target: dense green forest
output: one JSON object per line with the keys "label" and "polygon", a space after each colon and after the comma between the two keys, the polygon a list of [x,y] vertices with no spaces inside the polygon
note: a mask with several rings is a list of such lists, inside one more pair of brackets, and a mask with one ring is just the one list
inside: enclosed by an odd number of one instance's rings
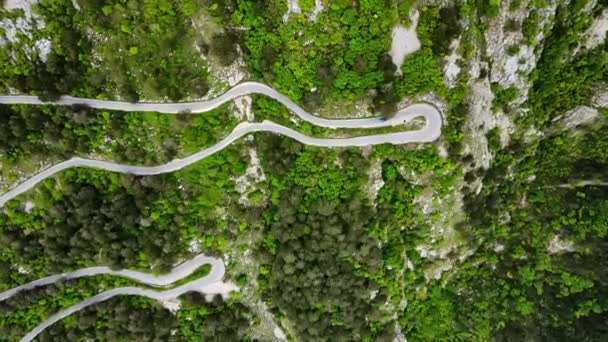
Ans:
{"label": "dense green forest", "polygon": [[[544,341],[604,341],[608,335],[608,109],[604,98],[608,93],[608,46],[605,37],[588,47],[596,21],[607,19],[607,1],[501,1],[322,0],[319,12],[316,1],[298,0],[299,11],[288,10],[288,0],[195,0],[41,0],[31,10],[0,9],[0,93],[31,94],[48,101],[66,95],[129,101],[184,101],[216,96],[229,88],[235,68],[246,79],[268,84],[311,112],[333,118],[391,115],[408,104],[427,101],[443,112],[442,136],[434,143],[348,148],[315,148],[272,133],[256,133],[203,160],[175,172],[153,176],[128,175],[85,168],[71,168],[45,180],[0,208],[0,292],[55,273],[99,265],[163,273],[200,252],[221,258],[227,267],[226,280],[240,286],[227,300],[189,293],[178,298],[179,310],[173,312],[159,302],[133,296],[116,297],[76,313],[45,330],[36,340],[218,341],[279,339],[276,328],[293,341]],[[0,105],[0,193],[50,165],[77,156],[136,165],[159,165],[194,153],[223,139],[238,123],[249,119],[238,106],[230,103],[204,114],[117,112],[77,106]],[[26,291],[0,302],[0,341],[16,341],[52,314],[105,290],[142,284],[106,275],[68,280]],[[271,120],[315,137],[346,137],[418,129],[422,123],[379,129],[325,129],[301,121],[276,101],[257,95],[250,97],[254,121]],[[390,57],[394,26],[414,29],[421,46],[396,67]],[[498,36],[505,44],[504,57],[491,50]],[[507,63],[516,64],[516,71],[505,77]],[[580,112],[594,113],[590,119],[580,120]]]}

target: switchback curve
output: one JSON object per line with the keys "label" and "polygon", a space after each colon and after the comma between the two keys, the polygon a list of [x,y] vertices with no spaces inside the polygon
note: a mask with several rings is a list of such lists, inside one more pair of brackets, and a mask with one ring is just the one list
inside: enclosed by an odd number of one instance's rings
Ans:
{"label": "switchback curve", "polygon": [[53,275],[36,280],[11,289],[0,293],[0,303],[21,291],[26,291],[37,287],[49,285],[61,280],[66,280],[89,276],[104,274],[125,277],[150,286],[161,287],[170,285],[190,275],[203,265],[208,264],[212,266],[210,273],[205,278],[214,281],[220,281],[224,275],[225,269],[222,261],[215,258],[201,254],[175,267],[169,273],[156,276],[157,275],[130,270],[113,270],[106,266],[101,266],[85,268],[70,272]]}
{"label": "switchback curve", "polygon": [[420,115],[426,119],[425,127],[418,130],[336,139],[310,137],[271,121],[265,121],[260,123],[244,122],[237,125],[231,133],[213,146],[204,149],[184,159],[176,159],[159,166],[135,166],[75,157],[46,169],[14,187],[0,196],[0,207],[13,198],[26,191],[45,179],[63,170],[73,167],[91,167],[116,172],[140,175],[152,175],[173,172],[218,152],[248,133],[266,131],[287,136],[304,144],[325,147],[345,147],[368,146],[388,143],[393,144],[401,144],[413,142],[431,142],[438,138],[441,132],[442,121],[440,113],[434,106],[424,103],[413,104],[399,111],[390,119],[376,118],[352,119],[324,119],[310,114],[285,96],[268,86],[254,82],[246,82],[238,85],[216,98],[206,101],[183,103],[133,103],[80,98],[65,96],[54,102],[45,102],[36,97],[18,95],[0,96],[0,103],[9,104],[27,104],[38,105],[43,104],[66,105],[84,104],[93,108],[127,111],[154,111],[166,113],[177,113],[186,111],[197,113],[211,110],[238,97],[253,94],[261,94],[272,98],[280,102],[301,118],[316,125],[331,128],[377,128],[394,126],[409,122]]}
{"label": "switchback curve", "polygon": [[204,277],[194,280],[175,288],[159,291],[134,287],[123,287],[102,292],[81,302],[62,310],[51,316],[34,328],[19,341],[28,342],[32,340],[45,329],[64,318],[87,307],[110,299],[116,296],[125,295],[131,295],[142,296],[159,301],[173,299],[189,292],[198,292],[204,294],[215,294],[213,285],[222,281],[225,273],[225,267],[222,260],[201,254],[177,266],[168,274],[157,276],[151,274],[129,270],[114,271],[106,267],[92,267],[82,269],[72,272],[55,275],[43,278],[23,285],[7,291],[0,293],[0,301],[10,298],[19,292],[37,287],[54,283],[62,279],[72,279],[100,274],[106,274],[123,276],[148,285],[157,286],[166,286],[174,283],[192,274],[198,267],[209,263],[212,267],[210,273]]}

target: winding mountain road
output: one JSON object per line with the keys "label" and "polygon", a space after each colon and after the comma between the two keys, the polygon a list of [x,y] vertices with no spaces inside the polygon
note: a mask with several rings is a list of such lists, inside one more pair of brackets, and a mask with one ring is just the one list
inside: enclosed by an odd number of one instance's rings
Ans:
{"label": "winding mountain road", "polygon": [[89,306],[105,301],[115,296],[130,295],[142,296],[159,301],[174,299],[186,293],[195,291],[205,293],[200,289],[207,285],[206,278],[202,278],[193,281],[173,289],[165,291],[158,291],[143,289],[135,287],[124,287],[106,291],[92,297],[86,299],[79,303],[65,309],[51,316],[33,329],[19,341],[22,342],[27,342],[31,341],[38,335],[47,328],[66,317]]}
{"label": "winding mountain road", "polygon": [[55,165],[33,176],[0,196],[0,207],[13,198],[26,191],[45,179],[63,170],[73,167],[91,167],[116,172],[140,175],[153,175],[172,172],[192,164],[221,150],[240,138],[250,133],[266,131],[287,136],[304,144],[325,147],[347,147],[368,146],[388,143],[393,144],[401,144],[413,142],[431,142],[438,138],[441,132],[442,122],[440,113],[434,106],[424,103],[414,104],[399,111],[390,119],[376,118],[350,119],[326,119],[312,115],[283,95],[272,88],[256,82],[247,82],[237,85],[219,97],[206,101],[182,103],[133,103],[101,100],[64,96],[55,102],[45,102],[34,96],[24,96],[20,95],[0,96],[0,104],[26,104],[37,105],[46,104],[67,106],[81,104],[94,108],[122,111],[152,111],[173,114],[182,112],[199,113],[209,111],[238,97],[253,94],[261,94],[277,100],[302,119],[316,125],[328,128],[377,128],[395,126],[410,122],[414,118],[423,116],[426,121],[425,126],[419,130],[399,132],[340,139],[318,138],[310,137],[271,121],[264,121],[260,123],[244,122],[237,125],[231,133],[213,146],[204,149],[186,158],[173,160],[163,165],[149,167],[128,165],[89,159],[73,158]]}
{"label": "winding mountain road", "polygon": [[[10,200],[30,189],[40,182],[63,170],[73,167],[89,167],[116,172],[140,175],[154,175],[176,171],[220,151],[245,135],[255,132],[270,132],[287,136],[304,144],[325,147],[347,147],[368,146],[388,143],[393,144],[401,144],[413,142],[432,142],[441,135],[442,119],[438,110],[432,105],[423,103],[414,104],[399,111],[390,119],[374,118],[352,119],[327,119],[318,117],[309,113],[282,94],[270,87],[256,82],[245,82],[234,87],[218,97],[207,101],[178,103],[133,103],[92,99],[64,96],[54,102],[45,102],[34,96],[10,95],[0,97],[0,104],[21,104],[40,105],[44,104],[68,106],[82,104],[93,108],[120,111],[151,111],[172,114],[184,112],[199,113],[209,111],[238,97],[253,94],[261,94],[278,101],[302,119],[318,126],[329,128],[377,128],[401,125],[421,116],[426,120],[425,126],[419,130],[381,134],[339,139],[316,138],[308,136],[271,121],[256,122],[243,122],[236,126],[231,133],[214,145],[183,159],[176,159],[160,166],[135,166],[75,157],[46,169],[14,187],[0,196],[0,207]],[[178,266],[169,273],[158,277],[141,272],[126,270],[114,271],[106,267],[93,267],[43,278],[4,292],[0,294],[0,301],[6,300],[20,291],[50,284],[63,279],[71,279],[99,274],[108,274],[126,277],[151,286],[166,286],[186,277],[203,264],[212,264],[212,269],[209,275],[173,289],[158,291],[133,287],[126,287],[106,291],[52,315],[22,338],[22,342],[31,341],[42,331],[56,322],[84,308],[120,295],[138,295],[161,301],[174,298],[191,291],[211,293],[213,289],[223,278],[225,270],[223,262],[215,258],[200,255]]]}
{"label": "winding mountain road", "polygon": [[[152,102],[135,103],[63,96],[59,100],[52,102],[45,102],[35,96],[19,95],[0,95],[0,103],[7,104],[24,104],[37,105],[46,104],[67,106],[76,105],[85,105],[91,108],[131,112],[146,111],[173,114],[186,112],[193,113],[207,112],[239,97],[254,94],[264,95],[281,103],[302,119],[318,126],[330,128],[371,128],[392,126],[401,124],[397,117],[386,121],[379,118],[351,119],[326,119],[310,114],[283,94],[264,84],[256,82],[245,82],[238,84],[218,97],[208,100],[193,102],[168,103]],[[437,115],[439,119],[438,129],[442,128],[439,113],[433,106],[426,104],[415,104],[406,108],[408,113],[412,111],[416,112],[416,116],[426,116]]]}
{"label": "winding mountain road", "polygon": [[215,258],[206,256],[201,254],[177,266],[169,273],[156,276],[152,274],[129,270],[113,270],[106,266],[85,268],[70,272],[45,277],[0,293],[0,302],[9,298],[21,291],[30,290],[34,288],[51,284],[61,280],[66,280],[89,276],[104,274],[125,277],[150,286],[161,287],[170,285],[188,276],[202,266],[208,264],[212,266],[212,270],[205,278],[213,281],[218,281],[222,279],[225,269],[222,261]]}
{"label": "winding mountain road", "polygon": [[157,286],[165,286],[170,285],[188,276],[201,266],[209,263],[212,267],[210,273],[203,278],[197,279],[175,288],[162,291],[158,291],[133,287],[125,287],[108,290],[86,299],[51,316],[33,329],[19,341],[27,342],[33,339],[44,330],[53,324],[70,315],[89,306],[105,301],[113,297],[123,295],[133,295],[142,296],[159,301],[174,299],[188,292],[198,292],[204,294],[216,294],[218,289],[215,285],[221,282],[225,273],[224,263],[219,259],[202,255],[198,256],[177,266],[168,274],[157,276],[150,274],[136,271],[126,270],[113,271],[107,267],[94,267],[82,269],[72,272],[55,275],[43,278],[4,292],[0,294],[0,301],[5,300],[19,292],[41,286],[48,285],[63,279],[70,279],[101,274],[117,275],[129,278],[148,285]]}

